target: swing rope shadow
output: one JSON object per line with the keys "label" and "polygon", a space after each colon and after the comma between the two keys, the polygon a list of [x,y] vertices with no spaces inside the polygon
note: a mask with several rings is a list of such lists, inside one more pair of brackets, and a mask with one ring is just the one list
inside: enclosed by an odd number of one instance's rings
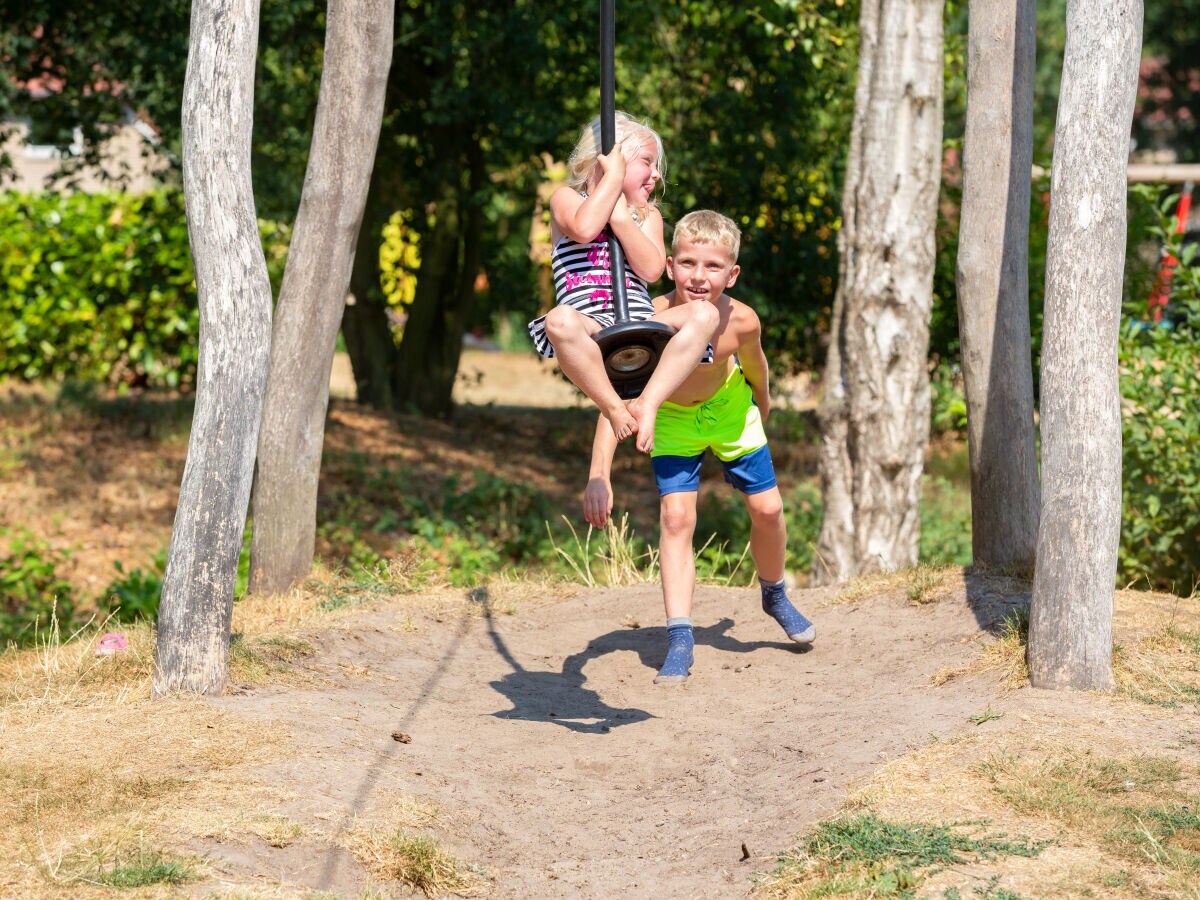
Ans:
{"label": "swing rope shadow", "polygon": [[[318,881],[318,890],[330,889],[338,872],[343,854],[336,851],[348,829],[349,825],[363,808],[368,797],[375,791],[384,767],[391,763],[400,746],[395,740],[390,740],[387,751],[377,755],[360,784],[352,803],[329,842],[336,852],[331,853]],[[429,676],[409,707],[395,725],[393,731],[402,731],[413,723],[417,714],[431,696],[433,691],[448,669],[471,625],[472,616],[468,614],[463,616],[461,623],[452,643],[434,671]],[[471,599],[475,599],[473,591]]]}

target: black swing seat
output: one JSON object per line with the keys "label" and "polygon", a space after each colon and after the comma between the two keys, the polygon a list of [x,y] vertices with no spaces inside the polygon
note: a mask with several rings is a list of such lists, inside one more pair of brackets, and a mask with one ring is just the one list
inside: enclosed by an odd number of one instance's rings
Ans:
{"label": "black swing seat", "polygon": [[619,397],[626,400],[639,397],[657,365],[662,352],[668,342],[676,332],[675,328],[660,322],[645,320],[633,321],[620,321],[596,333],[594,337],[601,351],[607,375]]}

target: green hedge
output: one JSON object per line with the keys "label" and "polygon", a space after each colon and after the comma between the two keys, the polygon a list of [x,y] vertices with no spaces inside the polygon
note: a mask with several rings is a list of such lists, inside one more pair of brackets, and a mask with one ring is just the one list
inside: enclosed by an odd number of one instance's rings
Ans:
{"label": "green hedge", "polygon": [[[1162,246],[1179,260],[1171,286],[1170,306],[1162,324],[1148,323],[1145,280],[1131,279],[1126,322],[1121,334],[1120,353],[1123,424],[1123,514],[1119,579],[1187,595],[1200,583],[1200,273],[1195,244],[1184,246],[1169,217],[1176,198],[1171,196],[1157,203],[1155,193],[1150,189],[1133,192],[1134,219],[1151,219],[1146,234],[1155,248]],[[1134,231],[1130,241],[1144,237]]]}
{"label": "green hedge", "polygon": [[[199,319],[182,192],[161,191],[147,194],[0,194],[0,376],[31,380],[54,377],[156,389],[190,388],[195,379]],[[272,282],[277,286],[286,254],[287,229],[273,223],[261,223]]]}

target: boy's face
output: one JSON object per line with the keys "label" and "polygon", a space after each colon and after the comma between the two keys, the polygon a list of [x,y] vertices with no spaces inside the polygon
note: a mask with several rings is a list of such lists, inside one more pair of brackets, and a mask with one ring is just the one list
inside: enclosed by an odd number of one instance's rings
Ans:
{"label": "boy's face", "polygon": [[718,301],[725,290],[735,284],[740,268],[732,259],[728,250],[724,245],[715,243],[700,243],[684,239],[677,241],[673,256],[667,259],[668,276],[675,282],[677,295],[688,301]]}

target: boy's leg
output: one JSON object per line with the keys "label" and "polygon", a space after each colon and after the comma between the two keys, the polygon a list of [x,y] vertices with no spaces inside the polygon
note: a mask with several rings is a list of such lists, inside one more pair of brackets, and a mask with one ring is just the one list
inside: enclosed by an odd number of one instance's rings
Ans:
{"label": "boy's leg", "polygon": [[661,537],[659,562],[661,570],[664,602],[668,631],[668,645],[666,659],[655,679],[655,684],[680,683],[687,679],[693,660],[694,641],[691,618],[695,575],[695,565],[693,544],[698,494],[695,490],[664,494],[661,499],[660,512]]}
{"label": "boy's leg", "polygon": [[568,306],[560,305],[550,311],[545,318],[546,334],[552,345],[560,367],[565,375],[593,401],[609,421],[618,440],[624,440],[637,430],[637,420],[615,391],[606,374],[600,350],[592,335],[600,329],[600,323]]}
{"label": "boy's leg", "polygon": [[764,491],[743,495],[751,521],[750,551],[758,570],[764,611],[778,622],[792,640],[802,644],[810,644],[815,638],[815,626],[798,611],[787,596],[785,579],[786,529],[781,496],[777,486]]}
{"label": "boy's leg", "polygon": [[654,320],[663,322],[677,329],[677,333],[668,342],[652,375],[639,398],[629,405],[638,423],[637,449],[648,454],[654,447],[655,422],[658,409],[698,365],[719,324],[719,314],[715,306],[707,302],[694,302],[666,310],[654,316]]}

